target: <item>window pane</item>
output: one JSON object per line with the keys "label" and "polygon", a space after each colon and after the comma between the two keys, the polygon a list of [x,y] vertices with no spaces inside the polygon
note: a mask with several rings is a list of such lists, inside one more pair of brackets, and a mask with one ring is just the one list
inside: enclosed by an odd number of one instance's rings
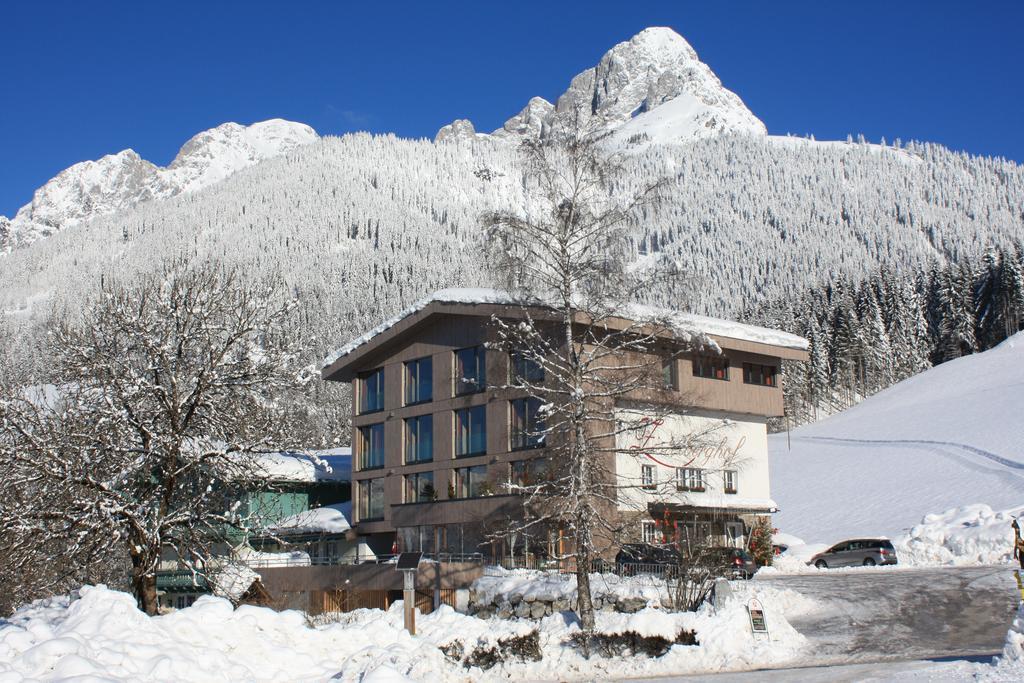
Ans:
{"label": "window pane", "polygon": [[676,366],[675,359],[671,358],[662,360],[662,383],[665,388],[673,389],[677,388],[676,373]]}
{"label": "window pane", "polygon": [[359,512],[360,520],[379,519],[383,517],[384,504],[383,495],[383,478],[364,480],[359,483]]}
{"label": "window pane", "polygon": [[517,399],[510,402],[510,446],[513,450],[543,446],[545,425],[539,414],[541,402],[538,398],[529,398]]}
{"label": "window pane", "polygon": [[456,364],[455,391],[456,395],[471,393],[483,390],[486,384],[484,368],[484,349],[480,347],[467,348],[455,352]]}
{"label": "window pane", "polygon": [[433,472],[424,472],[406,476],[406,485],[405,502],[409,503],[422,502],[427,502],[436,500],[436,491],[434,487],[434,476]]}
{"label": "window pane", "polygon": [[379,518],[383,517],[384,507],[384,480],[380,478],[370,480],[370,512],[372,518]]}
{"label": "window pane", "polygon": [[542,366],[533,358],[524,353],[514,351],[511,355],[511,361],[512,375],[511,379],[513,383],[540,383],[544,381],[545,372]]}
{"label": "window pane", "polygon": [[462,498],[482,496],[493,492],[487,480],[487,467],[484,465],[465,468],[460,468],[455,471],[455,490],[456,496]]}
{"label": "window pane", "polygon": [[727,358],[715,356],[697,356],[692,359],[693,376],[700,377],[724,380],[728,380],[728,374],[729,362]]}
{"label": "window pane", "polygon": [[476,406],[456,411],[456,456],[474,455],[486,452],[486,406]]}
{"label": "window pane", "polygon": [[432,422],[432,415],[424,415],[406,419],[405,463],[428,462],[433,459]]}
{"label": "window pane", "polygon": [[384,409],[384,390],[383,369],[377,369],[364,376],[361,381],[362,387],[360,401],[360,413],[371,412]]}
{"label": "window pane", "polygon": [[360,452],[361,460],[360,469],[370,469],[384,466],[384,423],[360,427]]}
{"label": "window pane", "polygon": [[744,381],[747,383],[768,386],[776,386],[776,377],[777,369],[773,366],[761,365],[759,364],[743,363]]}
{"label": "window pane", "polygon": [[405,404],[412,404],[429,401],[432,397],[432,359],[428,357],[405,363]]}

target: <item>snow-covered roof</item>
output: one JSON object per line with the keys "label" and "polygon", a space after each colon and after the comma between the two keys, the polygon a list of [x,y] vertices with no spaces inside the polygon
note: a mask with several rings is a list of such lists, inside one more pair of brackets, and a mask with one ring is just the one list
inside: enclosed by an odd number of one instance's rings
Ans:
{"label": "snow-covered roof", "polygon": [[[771,329],[732,321],[642,305],[630,305],[621,313],[624,318],[638,320],[659,318],[668,320],[681,331],[706,334],[806,351],[809,345],[806,339],[797,335]],[[523,305],[523,299],[505,291],[485,288],[452,288],[437,291],[336,350],[324,359],[323,367],[327,367],[391,328],[406,318],[424,309],[431,303]],[[543,302],[526,302],[530,305],[543,305]]]}
{"label": "snow-covered roof", "polygon": [[260,468],[263,475],[269,480],[280,482],[295,482],[308,483],[329,481],[342,482],[349,481],[351,477],[351,447],[342,447],[333,449],[304,453],[292,452],[260,453],[253,456],[256,466]]}
{"label": "snow-covered roof", "polygon": [[268,528],[269,532],[277,534],[337,533],[344,533],[350,529],[351,507],[351,502],[345,502],[304,511],[283,519]]}

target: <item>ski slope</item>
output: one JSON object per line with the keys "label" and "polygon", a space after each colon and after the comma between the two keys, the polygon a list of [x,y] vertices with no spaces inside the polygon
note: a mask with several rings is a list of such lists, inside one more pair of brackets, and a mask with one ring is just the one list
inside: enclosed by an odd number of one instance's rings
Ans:
{"label": "ski slope", "polygon": [[810,542],[829,543],[859,535],[885,535],[898,539],[931,535],[947,547],[958,546],[965,554],[977,554],[977,543],[982,535],[1001,545],[1009,539],[1009,514],[1019,514],[1024,503],[1024,331],[989,351],[948,362],[900,383],[839,414],[792,431],[789,446],[786,433],[769,437],[772,472],[772,493],[781,510],[774,520],[779,530]]}

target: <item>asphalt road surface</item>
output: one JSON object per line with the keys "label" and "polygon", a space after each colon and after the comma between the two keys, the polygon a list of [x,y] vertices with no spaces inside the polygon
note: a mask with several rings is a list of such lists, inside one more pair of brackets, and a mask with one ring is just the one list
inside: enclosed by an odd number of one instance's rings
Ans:
{"label": "asphalt road surface", "polygon": [[798,681],[810,682],[915,680],[919,675],[936,680],[957,680],[969,677],[970,662],[987,663],[1000,652],[1020,598],[1010,566],[921,569],[881,568],[851,571],[828,571],[805,575],[771,575],[754,579],[800,592],[818,601],[823,608],[803,616],[790,618],[790,623],[810,641],[803,668],[798,668],[663,678],[659,681]]}
{"label": "asphalt road surface", "polygon": [[1009,566],[921,569],[917,570],[877,568],[873,570],[822,572],[811,575],[783,575],[762,579],[807,595],[823,604],[826,608],[793,620],[790,624],[811,641],[814,660],[851,662],[896,659],[904,660],[993,655],[1001,650],[1019,600],[1015,579]]}

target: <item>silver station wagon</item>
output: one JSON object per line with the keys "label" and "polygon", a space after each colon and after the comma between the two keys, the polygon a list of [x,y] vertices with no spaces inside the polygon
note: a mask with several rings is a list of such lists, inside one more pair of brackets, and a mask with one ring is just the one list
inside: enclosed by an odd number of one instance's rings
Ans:
{"label": "silver station wagon", "polygon": [[893,565],[898,563],[897,555],[891,541],[884,539],[855,539],[844,541],[833,546],[827,550],[812,557],[808,563],[820,569],[826,568],[858,566]]}

